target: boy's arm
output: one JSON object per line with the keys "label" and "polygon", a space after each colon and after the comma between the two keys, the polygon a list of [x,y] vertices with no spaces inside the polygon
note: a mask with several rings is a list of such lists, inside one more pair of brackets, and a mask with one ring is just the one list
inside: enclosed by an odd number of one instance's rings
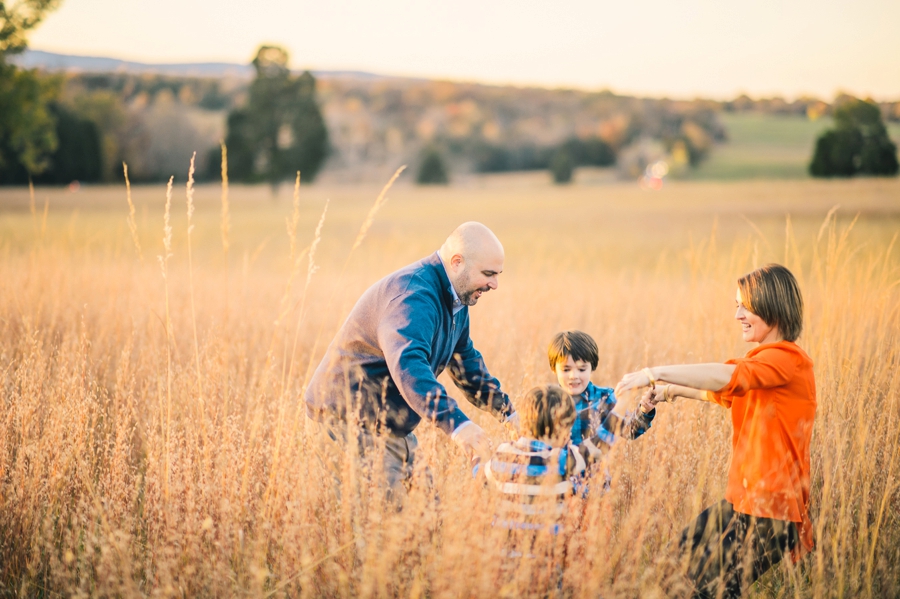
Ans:
{"label": "boy's arm", "polygon": [[610,449],[610,444],[601,440],[600,436],[597,435],[585,440],[576,448],[588,466],[601,462],[606,456]]}
{"label": "boy's arm", "polygon": [[623,417],[618,415],[613,410],[617,402],[613,391],[608,389],[609,393],[605,400],[606,405],[609,411],[606,417],[602,420],[600,428],[605,429],[614,435],[624,437],[630,439],[635,439],[643,434],[649,429],[656,414],[655,408],[646,413],[639,407],[634,413],[630,413]]}
{"label": "boy's arm", "polygon": [[[697,389],[680,385],[669,384],[668,387],[668,394],[671,400],[679,398],[684,398],[702,401],[707,401],[719,404],[726,408],[730,408],[732,404],[731,396],[714,392]],[[666,394],[666,386],[658,386],[656,390],[657,395]]]}
{"label": "boy's arm", "polygon": [[631,417],[628,429],[628,434],[630,439],[636,439],[645,433],[651,426],[656,413],[655,409],[649,412],[645,412],[639,407]]}
{"label": "boy's arm", "polygon": [[646,414],[639,409],[633,413],[629,413],[623,417],[611,412],[603,421],[602,428],[614,435],[630,439],[635,439],[643,434],[650,428],[656,413],[656,409]]}

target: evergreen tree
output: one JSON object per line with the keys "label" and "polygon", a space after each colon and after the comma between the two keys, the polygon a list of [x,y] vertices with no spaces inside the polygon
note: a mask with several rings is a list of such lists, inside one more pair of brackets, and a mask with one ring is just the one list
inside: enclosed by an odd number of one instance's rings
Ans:
{"label": "evergreen tree", "polygon": [[446,185],[449,181],[448,175],[441,154],[433,147],[423,151],[417,177],[417,183],[421,185]]}
{"label": "evergreen tree", "polygon": [[896,146],[889,137],[878,106],[862,100],[850,100],[839,106],[834,112],[835,128],[824,132],[817,140],[813,157],[809,167],[810,175],[817,177],[849,177],[857,174],[870,175],[896,175],[899,169]]}
{"label": "evergreen tree", "polygon": [[574,168],[573,161],[568,151],[563,147],[558,150],[551,161],[550,168],[554,183],[559,184],[567,184],[571,182]]}
{"label": "evergreen tree", "polygon": [[[301,181],[311,182],[322,166],[328,152],[328,133],[315,96],[315,79],[308,71],[296,77],[289,72],[287,51],[273,46],[261,46],[253,62],[257,75],[250,87],[248,106],[233,111],[228,115],[226,143],[229,161],[229,176],[235,180],[251,182],[266,181],[274,184],[293,177],[297,170],[301,170]],[[210,155],[220,157],[218,149]]]}

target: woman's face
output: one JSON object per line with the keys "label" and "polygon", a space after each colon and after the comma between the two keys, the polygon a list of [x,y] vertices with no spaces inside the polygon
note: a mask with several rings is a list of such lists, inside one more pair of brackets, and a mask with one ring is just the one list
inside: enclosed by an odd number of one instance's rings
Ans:
{"label": "woman's face", "polygon": [[737,311],[734,317],[741,323],[743,340],[747,342],[765,343],[769,343],[781,340],[777,327],[771,326],[765,323],[763,319],[746,308],[741,293],[739,287],[736,294]]}

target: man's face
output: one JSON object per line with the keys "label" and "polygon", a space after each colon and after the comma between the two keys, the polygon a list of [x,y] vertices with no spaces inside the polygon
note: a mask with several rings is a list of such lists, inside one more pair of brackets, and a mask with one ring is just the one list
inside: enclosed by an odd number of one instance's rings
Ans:
{"label": "man's face", "polygon": [[503,268],[503,257],[501,256],[476,257],[458,262],[458,275],[455,288],[463,305],[474,306],[482,295],[488,291],[498,288],[498,277]]}

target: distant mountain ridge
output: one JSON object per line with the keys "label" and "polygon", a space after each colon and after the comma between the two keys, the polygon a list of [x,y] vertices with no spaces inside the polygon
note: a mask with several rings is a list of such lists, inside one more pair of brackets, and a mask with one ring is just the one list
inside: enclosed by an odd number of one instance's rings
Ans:
{"label": "distant mountain ridge", "polygon": [[[183,63],[144,63],[107,57],[85,56],[61,54],[39,50],[27,49],[23,53],[12,58],[12,62],[20,67],[29,69],[34,68],[56,72],[152,74],[179,77],[236,78],[247,79],[252,78],[254,70],[251,64],[245,64],[218,62]],[[318,78],[346,78],[376,80],[381,79],[397,79],[399,78],[360,71],[337,71],[315,70],[311,72]]]}

